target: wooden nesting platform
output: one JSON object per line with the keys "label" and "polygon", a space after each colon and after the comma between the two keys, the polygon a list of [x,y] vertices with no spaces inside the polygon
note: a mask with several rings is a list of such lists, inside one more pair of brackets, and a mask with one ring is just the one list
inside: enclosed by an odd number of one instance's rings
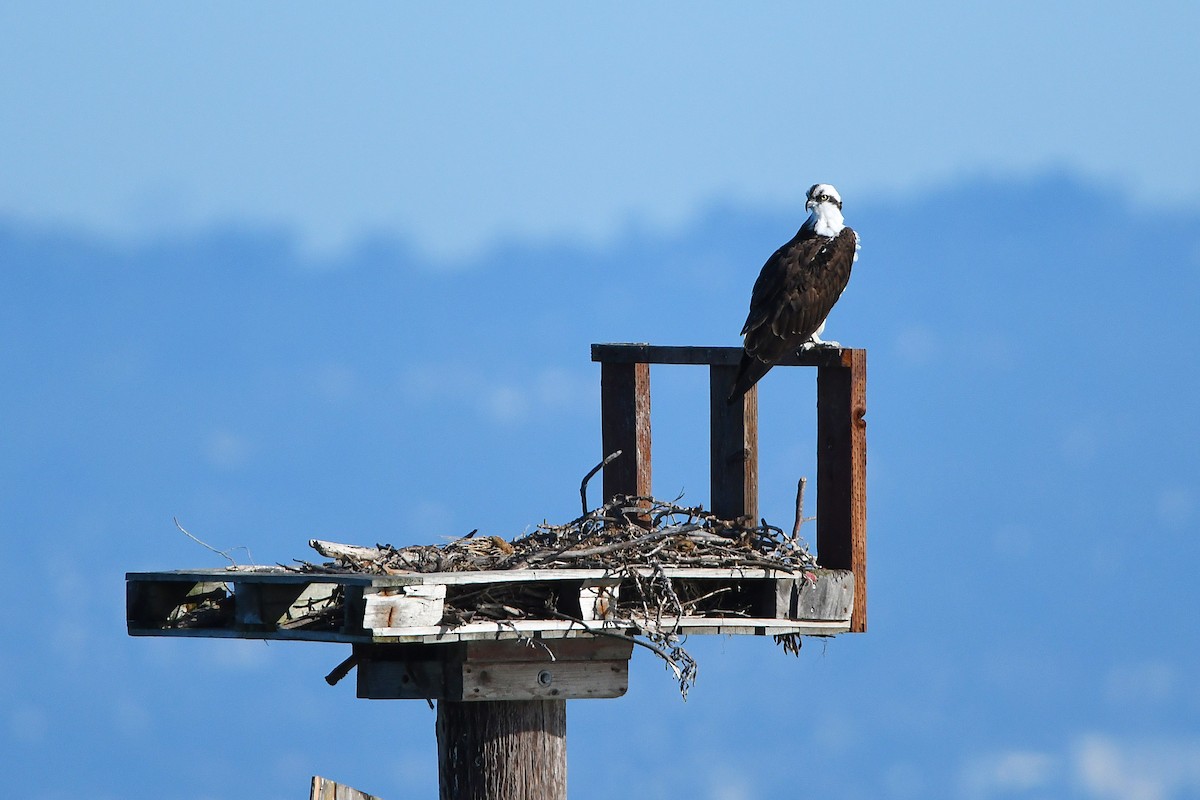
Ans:
{"label": "wooden nesting platform", "polygon": [[[803,635],[823,636],[866,631],[866,350],[822,346],[787,357],[778,367],[816,367],[816,568],[797,573],[753,567],[619,567],[611,569],[556,568],[387,574],[351,572],[305,573],[275,567],[133,573],[127,574],[127,622],[130,635],[285,639],[350,643],[354,654],[326,679],[333,683],[357,665],[360,698],[421,698],[453,701],[542,700],[621,696],[628,687],[628,663],[634,642],[649,646],[681,675],[681,692],[690,678],[663,650],[646,642],[677,642],[661,634]],[[652,497],[650,367],[659,364],[707,365],[710,375],[710,510],[719,520],[758,519],[758,386],[729,402],[741,348],[613,344],[593,344],[592,360],[600,363],[603,499]]]}
{"label": "wooden nesting platform", "polygon": [[[800,575],[761,568],[663,568],[662,573],[689,613],[652,619],[636,613],[614,621],[614,609],[623,599],[635,606],[636,580],[599,569],[514,570],[390,575],[302,573],[275,568],[251,568],[133,573],[127,574],[127,622],[129,635],[281,639],[353,643],[360,697],[468,700],[611,697],[623,695],[628,685],[629,638],[643,629],[676,630],[680,634],[801,635],[829,636],[850,631],[854,599],[854,576],[849,570],[818,570]],[[510,598],[534,597],[549,610],[540,617],[460,621],[460,599],[482,590],[496,590]],[[651,568],[629,567],[649,575]]]}
{"label": "wooden nesting platform", "polygon": [[[127,622],[129,635],[280,639],[382,644],[429,643],[530,638],[550,639],[594,636],[606,627],[605,606],[631,590],[631,579],[596,569],[563,569],[427,573],[401,575],[309,574],[277,569],[227,569],[127,573]],[[676,626],[688,634],[831,635],[848,632],[853,608],[853,575],[847,570],[816,570],[807,578],[773,570],[742,568],[663,568],[663,572],[682,597],[722,591],[755,612],[750,616],[737,615],[715,602],[697,609],[698,615],[636,621],[641,627]],[[487,584],[532,591],[554,591],[557,612],[570,619],[501,619],[454,624],[443,622],[448,599]],[[649,568],[633,568],[649,574]]]}

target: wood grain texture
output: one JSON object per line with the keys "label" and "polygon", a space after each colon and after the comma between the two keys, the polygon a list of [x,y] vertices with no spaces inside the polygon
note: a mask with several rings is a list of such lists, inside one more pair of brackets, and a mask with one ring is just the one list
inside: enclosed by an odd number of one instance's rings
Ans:
{"label": "wood grain texture", "polygon": [[817,436],[818,458],[817,493],[817,554],[819,562],[824,568],[852,570],[855,580],[855,603],[851,628],[855,633],[866,630],[866,350],[844,350],[839,365],[819,367],[817,383]]}
{"label": "wood grain texture", "polygon": [[310,791],[310,800],[380,800],[380,798],[352,788],[318,776],[313,776]]}
{"label": "wood grain texture", "polygon": [[438,701],[436,723],[441,800],[565,800],[567,782],[566,739],[566,700],[528,700],[524,701],[466,702]]}
{"label": "wood grain texture", "polygon": [[430,584],[395,587],[371,588],[364,592],[364,609],[361,626],[368,630],[405,627],[439,625],[443,617],[447,588],[445,584]]}
{"label": "wood grain texture", "polygon": [[822,621],[852,621],[855,592],[855,579],[852,572],[842,571],[827,571],[817,581],[803,580],[796,581],[797,593],[797,603],[794,618],[799,620]]}
{"label": "wood grain texture", "polygon": [[757,387],[752,387],[733,403],[727,401],[737,372],[736,366],[715,365],[710,368],[710,507],[721,519],[733,519],[743,516],[758,520],[758,442]]}
{"label": "wood grain texture", "polygon": [[[423,601],[442,594],[447,587],[555,583],[563,586],[558,591],[579,596],[587,601],[590,613],[602,622],[603,610],[595,607],[602,594],[592,590],[607,588],[606,602],[612,602],[623,578],[603,569],[528,570],[432,573],[408,576],[403,584],[392,583],[400,576],[370,575],[346,576],[317,576],[311,585],[274,583],[270,574],[242,575],[236,587],[256,602],[248,602],[240,620],[232,611],[227,584],[204,580],[214,573],[207,570],[192,571],[184,581],[180,572],[163,581],[158,573],[129,575],[127,621],[129,635],[298,640],[397,645],[407,643],[432,645],[529,637],[558,640],[591,637],[586,625],[563,619],[521,619],[450,624],[411,625],[418,620],[392,608],[388,593],[399,590],[417,595],[410,599]],[[792,628],[793,622],[780,608],[794,607],[794,603],[774,599],[776,580],[794,580],[795,574],[754,567],[666,567],[657,572],[652,567],[628,568],[643,576],[658,574],[673,581],[714,582],[714,586],[733,579],[754,593],[773,598],[755,613],[762,616],[751,625],[739,625],[735,619],[720,620],[684,618],[680,625],[700,627],[690,632],[759,633],[758,629]],[[327,580],[348,577],[376,581],[376,587],[341,584],[345,609],[327,619],[326,624],[296,627],[296,616],[310,612],[306,598],[311,598],[318,610],[331,604],[337,611],[336,585]],[[226,609],[181,626],[172,619],[214,598]],[[836,579],[836,571],[819,569],[811,574],[817,583]],[[263,597],[278,590],[282,595],[263,605]],[[288,607],[287,600],[299,591],[301,598]],[[269,613],[251,611],[275,606]],[[388,622],[394,627],[377,627]]]}
{"label": "wood grain texture", "polygon": [[603,499],[607,501],[618,494],[648,496],[651,492],[650,365],[643,363],[604,364],[601,369],[602,458],[620,449],[623,454],[603,469]]}
{"label": "wood grain texture", "polygon": [[634,643],[624,639],[602,636],[596,637],[542,641],[524,640],[486,640],[451,643],[355,645],[354,654],[357,661],[357,697],[370,699],[428,699],[472,702],[506,700],[611,698],[624,695],[628,687],[628,665]]}
{"label": "wood grain texture", "polygon": [[592,699],[623,697],[628,688],[628,657],[614,660],[562,661],[547,663],[514,661],[474,662],[463,664],[461,668],[461,700],[469,701],[547,699]]}

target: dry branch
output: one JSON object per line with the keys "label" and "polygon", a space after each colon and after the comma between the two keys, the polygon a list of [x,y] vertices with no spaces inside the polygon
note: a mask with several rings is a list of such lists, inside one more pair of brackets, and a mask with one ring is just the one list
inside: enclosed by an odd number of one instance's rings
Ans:
{"label": "dry branch", "polygon": [[[518,619],[569,619],[593,634],[634,640],[663,659],[678,680],[684,697],[698,672],[694,659],[683,649],[680,621],[684,616],[711,613],[725,617],[750,616],[751,608],[737,605],[736,593],[727,588],[701,589],[667,578],[663,568],[682,566],[766,569],[800,574],[817,568],[815,559],[797,534],[803,518],[803,480],[797,496],[797,521],[790,536],[763,520],[756,524],[746,517],[726,521],[703,509],[645,496],[619,496],[561,526],[543,523],[530,533],[510,541],[494,536],[468,535],[441,545],[417,545],[398,548],[384,543],[371,548],[312,539],[310,545],[332,562],[322,565],[303,564],[293,569],[307,571],[388,574],[530,569],[604,569],[617,584],[628,583],[637,590],[615,599],[602,620],[585,621],[564,613],[553,590],[535,582],[490,583],[447,597],[444,624],[457,625],[486,620],[502,624]],[[580,494],[586,490],[587,480],[616,455],[612,455],[584,478]],[[781,642],[790,652],[799,648],[796,637]]]}
{"label": "dry branch", "polygon": [[582,514],[586,516],[588,512],[588,506],[586,494],[586,489],[589,482],[594,475],[618,457],[621,456],[623,451],[618,449],[607,456],[587,473],[581,481],[580,490]]}

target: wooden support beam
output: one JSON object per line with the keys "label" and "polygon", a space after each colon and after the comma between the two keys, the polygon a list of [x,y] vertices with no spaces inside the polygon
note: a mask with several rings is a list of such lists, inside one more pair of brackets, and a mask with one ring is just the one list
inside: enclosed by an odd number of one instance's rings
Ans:
{"label": "wooden support beam", "polygon": [[438,701],[436,723],[440,792],[440,800],[566,800],[566,700],[495,701],[489,702]]}
{"label": "wooden support beam", "polygon": [[644,363],[603,363],[601,367],[602,458],[620,449],[623,455],[606,466],[603,471],[603,498],[606,502],[617,494],[647,496],[651,494],[651,449],[649,365]]}
{"label": "wooden support beam", "polygon": [[817,554],[820,565],[828,569],[847,569],[853,571],[855,582],[855,598],[851,628],[854,633],[866,630],[866,398],[866,350],[842,350],[839,364],[818,367],[817,390]]}
{"label": "wooden support beam", "polygon": [[371,699],[430,699],[467,702],[613,698],[623,696],[628,688],[628,668],[633,642],[608,636],[570,639],[553,639],[534,644],[535,640],[486,640],[441,644],[355,644],[354,653],[357,664],[357,697]]}
{"label": "wooden support beam", "polygon": [[[744,350],[740,347],[666,346],[642,344],[610,343],[598,343],[591,346],[592,361],[615,364],[626,363],[737,366]],[[846,349],[825,346],[788,354],[778,362],[776,366],[805,366],[816,367],[839,364]]]}
{"label": "wooden support beam", "polygon": [[712,365],[710,369],[710,508],[721,519],[733,519],[743,516],[758,520],[758,464],[757,387],[753,387],[732,404],[727,401],[736,377],[737,367],[729,365]]}

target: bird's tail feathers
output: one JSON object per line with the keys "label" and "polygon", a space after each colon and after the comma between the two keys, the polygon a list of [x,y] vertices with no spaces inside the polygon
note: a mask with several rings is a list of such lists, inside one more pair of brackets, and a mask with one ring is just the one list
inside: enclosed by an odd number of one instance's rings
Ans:
{"label": "bird's tail feathers", "polygon": [[752,356],[747,353],[743,353],[732,389],[726,403],[731,404],[743,395],[752,387],[771,369],[772,365]]}

